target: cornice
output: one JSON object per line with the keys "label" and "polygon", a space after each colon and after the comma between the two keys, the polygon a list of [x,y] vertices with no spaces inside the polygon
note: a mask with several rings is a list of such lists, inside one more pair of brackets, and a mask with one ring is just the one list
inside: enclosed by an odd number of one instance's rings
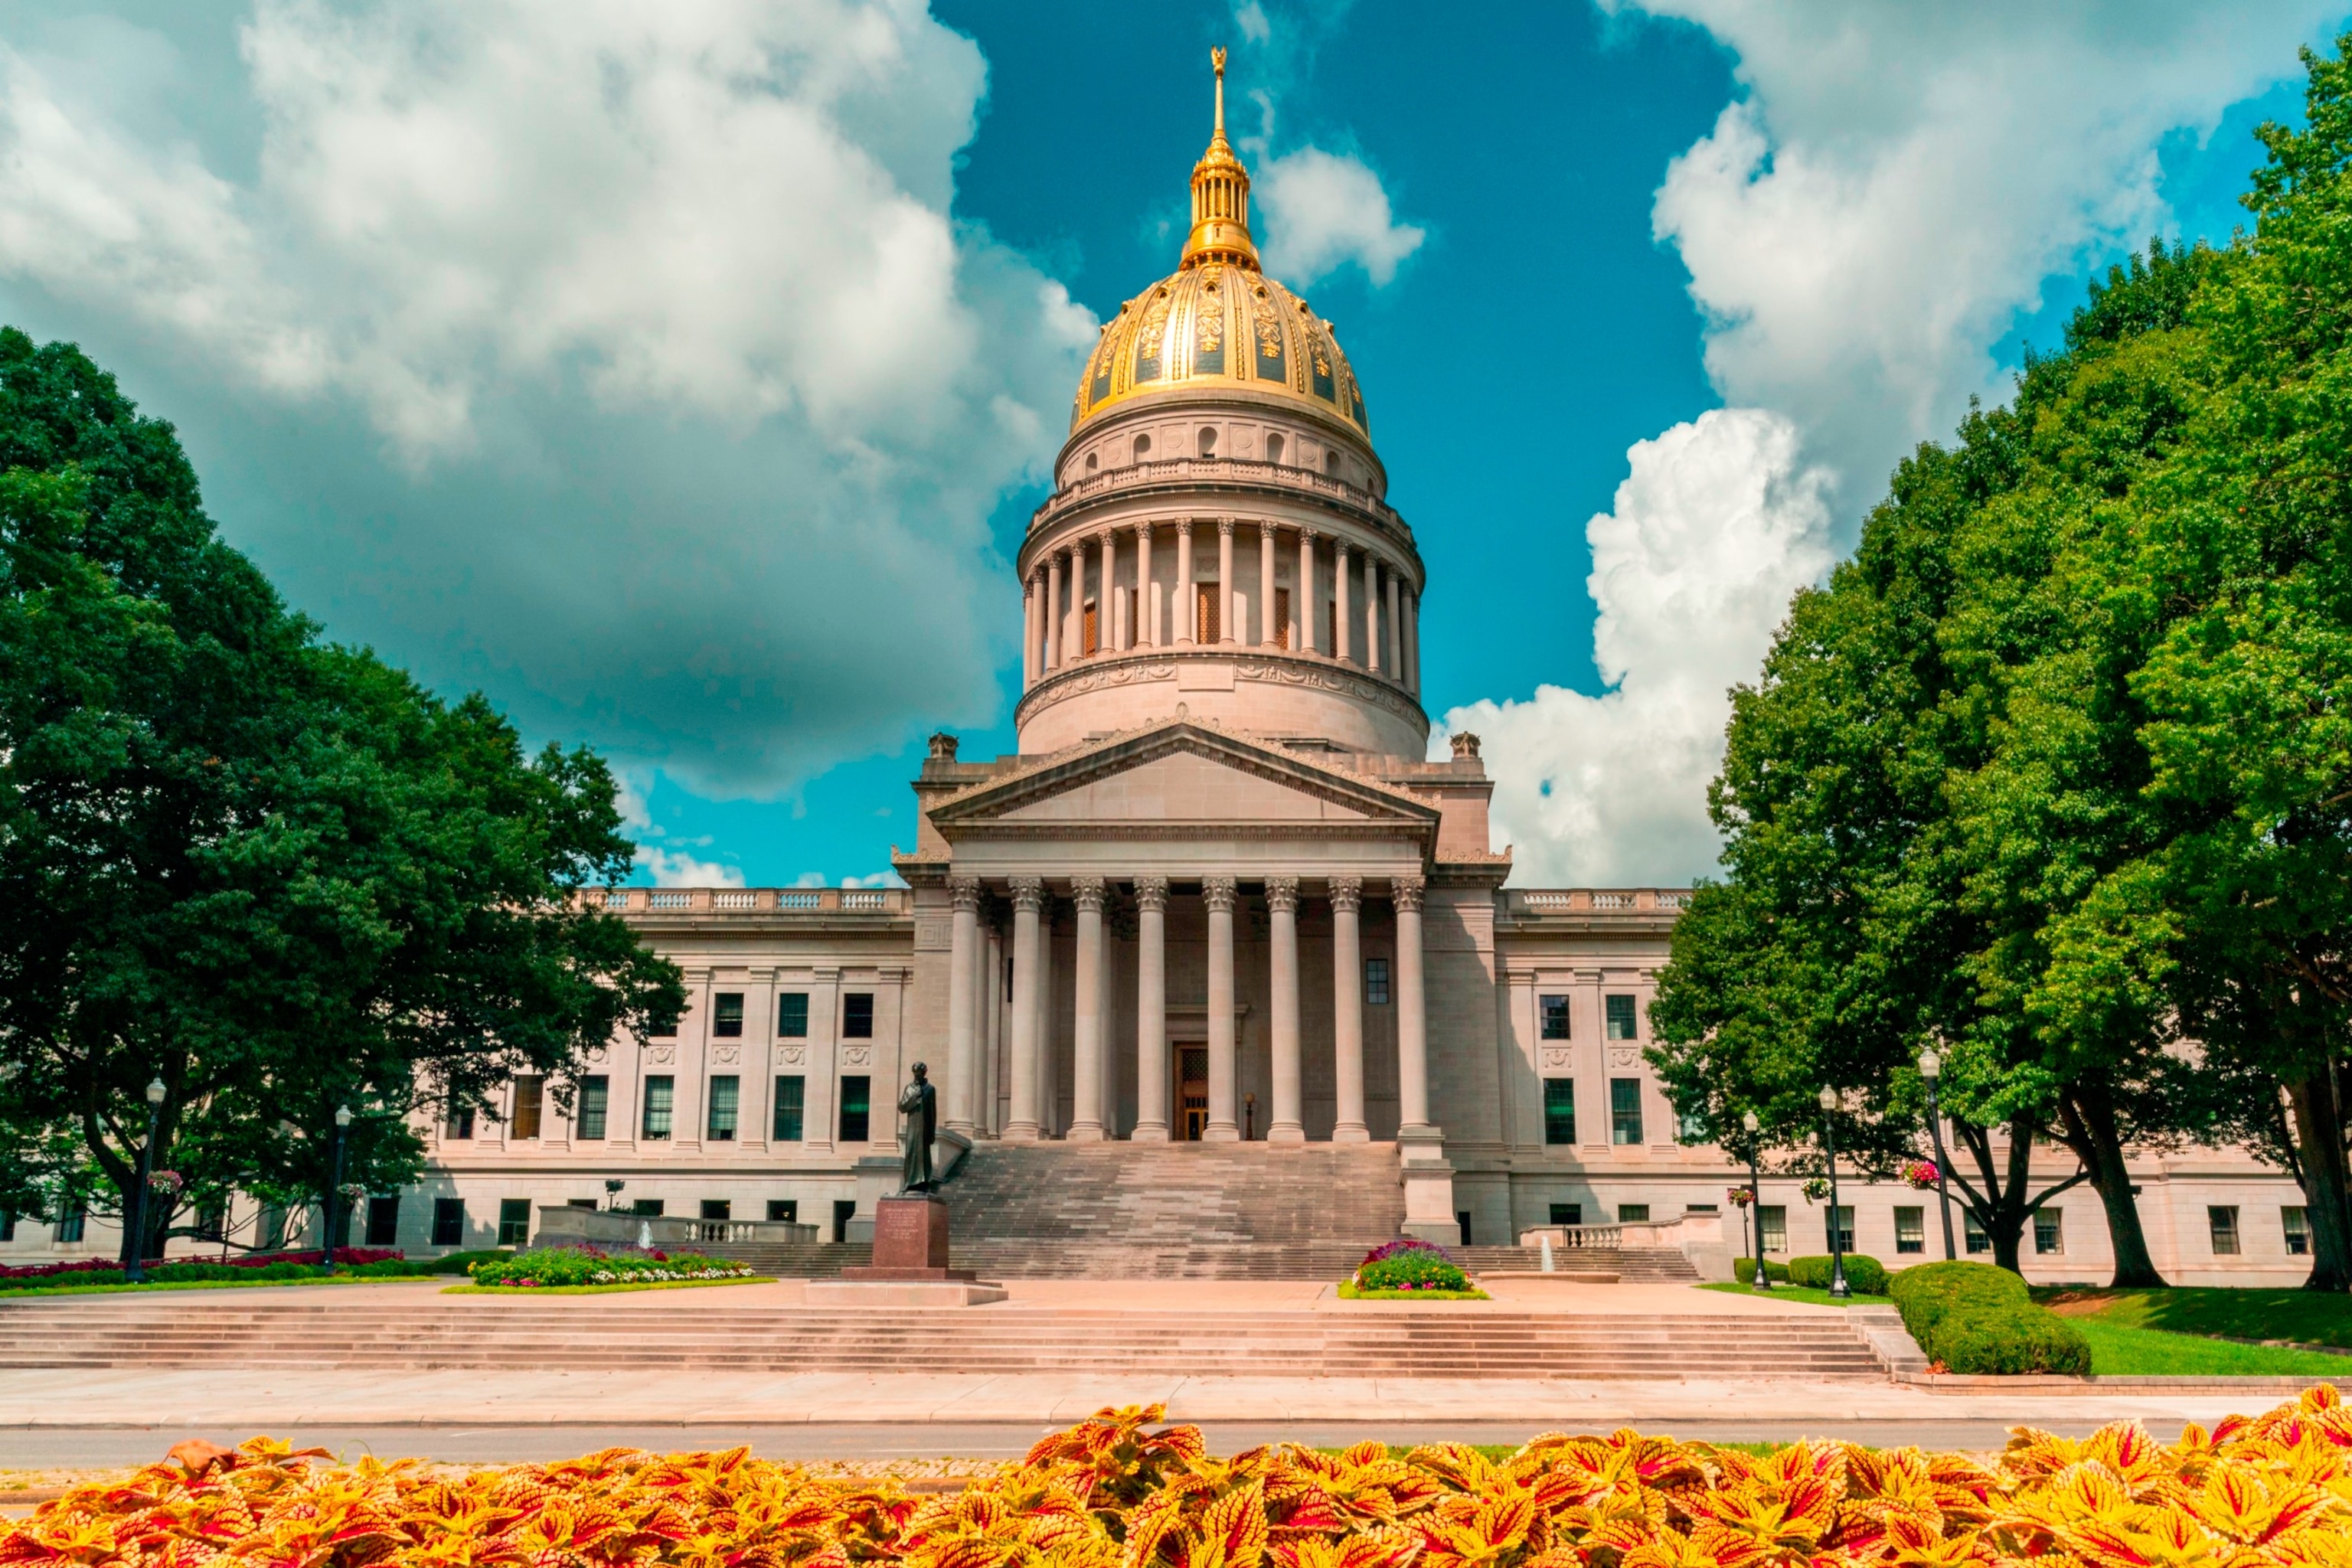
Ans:
{"label": "cornice", "polygon": [[1132,650],[1125,653],[1093,655],[1044,677],[1019,700],[1013,719],[1017,730],[1055,702],[1109,687],[1126,686],[1139,680],[1161,682],[1178,679],[1181,666],[1232,665],[1236,679],[1262,684],[1308,687],[1380,707],[1426,730],[1429,721],[1425,710],[1403,688],[1329,656],[1239,644],[1214,644]]}

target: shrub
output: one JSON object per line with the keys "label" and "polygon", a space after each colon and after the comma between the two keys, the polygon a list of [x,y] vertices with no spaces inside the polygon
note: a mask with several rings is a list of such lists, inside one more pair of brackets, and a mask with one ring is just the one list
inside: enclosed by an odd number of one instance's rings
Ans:
{"label": "shrub", "polygon": [[1472,1285],[1463,1271],[1446,1258],[1442,1250],[1426,1242],[1412,1238],[1384,1244],[1368,1254],[1350,1279],[1359,1290],[1468,1290]]}
{"label": "shrub", "polygon": [[[1790,1271],[1787,1264],[1767,1258],[1765,1262],[1766,1279],[1774,1283],[1787,1283],[1790,1279]],[[1736,1278],[1741,1282],[1752,1285],[1754,1281],[1754,1258],[1741,1258],[1735,1260]]]}
{"label": "shrub", "polygon": [[1924,1264],[1899,1272],[1890,1283],[1889,1291],[1912,1337],[1931,1359],[1941,1359],[1935,1345],[1939,1326],[1951,1314],[2020,1310],[2032,1306],[2029,1289],[2020,1276],[1990,1265],[1959,1261]]}
{"label": "shrub", "polygon": [[516,1254],[497,1253],[475,1261],[467,1271],[476,1284],[520,1289],[668,1281],[749,1277],[752,1272],[748,1265],[698,1255],[624,1252],[607,1253],[592,1247],[535,1248]]}
{"label": "shrub", "polygon": [[[1843,1258],[1844,1275],[1850,1290],[1858,1294],[1879,1296],[1886,1293],[1888,1273],[1878,1260],[1866,1255],[1848,1254]],[[1787,1278],[1790,1283],[1820,1289],[1829,1289],[1832,1277],[1832,1259],[1826,1256],[1791,1258],[1789,1261]]]}
{"label": "shrub", "polygon": [[2042,1307],[1966,1310],[1948,1317],[1941,1326],[1933,1355],[1949,1373],[1962,1374],[2089,1373],[2093,1354],[2088,1342],[2073,1325]]}

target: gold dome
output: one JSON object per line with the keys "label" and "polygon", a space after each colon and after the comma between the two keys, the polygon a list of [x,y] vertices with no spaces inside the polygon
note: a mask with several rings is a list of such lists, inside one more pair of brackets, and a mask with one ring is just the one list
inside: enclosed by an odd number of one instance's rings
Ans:
{"label": "gold dome", "polygon": [[1365,407],[1356,378],[1328,322],[1316,316],[1305,300],[1257,269],[1257,251],[1248,227],[1248,173],[1226,140],[1223,122],[1223,49],[1212,51],[1216,80],[1216,113],[1212,142],[1192,174],[1192,222],[1178,271],[1127,302],[1104,328],[1074,400],[1073,430],[1091,416],[1135,398],[1227,388],[1297,401],[1370,437]]}

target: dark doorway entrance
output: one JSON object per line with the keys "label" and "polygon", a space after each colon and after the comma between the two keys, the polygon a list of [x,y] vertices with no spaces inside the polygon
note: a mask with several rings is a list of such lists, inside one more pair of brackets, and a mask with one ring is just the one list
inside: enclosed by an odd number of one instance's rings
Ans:
{"label": "dark doorway entrance", "polygon": [[1184,1141],[1201,1141],[1208,1120],[1208,1054],[1206,1046],[1181,1046],[1178,1050],[1179,1103],[1181,1119],[1181,1137]]}

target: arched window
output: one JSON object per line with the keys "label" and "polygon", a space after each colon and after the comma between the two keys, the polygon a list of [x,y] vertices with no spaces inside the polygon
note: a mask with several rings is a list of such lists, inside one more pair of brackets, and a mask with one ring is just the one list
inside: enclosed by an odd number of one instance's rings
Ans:
{"label": "arched window", "polygon": [[1328,449],[1325,454],[1325,468],[1327,475],[1335,479],[1339,476],[1340,465],[1339,454]]}
{"label": "arched window", "polygon": [[1197,454],[1203,458],[1212,458],[1215,455],[1218,437],[1217,430],[1213,426],[1202,426],[1197,433]]}
{"label": "arched window", "polygon": [[1136,437],[1134,444],[1134,457],[1137,463],[1146,459],[1151,449],[1151,439],[1149,434],[1140,434]]}
{"label": "arched window", "polygon": [[1284,460],[1286,444],[1283,436],[1277,433],[1269,435],[1266,438],[1265,447],[1265,460],[1272,464],[1281,464]]}
{"label": "arched window", "polygon": [[1087,454],[1085,466],[1087,472],[1091,473],[1097,470],[1098,464],[1098,455],[1093,451]]}

